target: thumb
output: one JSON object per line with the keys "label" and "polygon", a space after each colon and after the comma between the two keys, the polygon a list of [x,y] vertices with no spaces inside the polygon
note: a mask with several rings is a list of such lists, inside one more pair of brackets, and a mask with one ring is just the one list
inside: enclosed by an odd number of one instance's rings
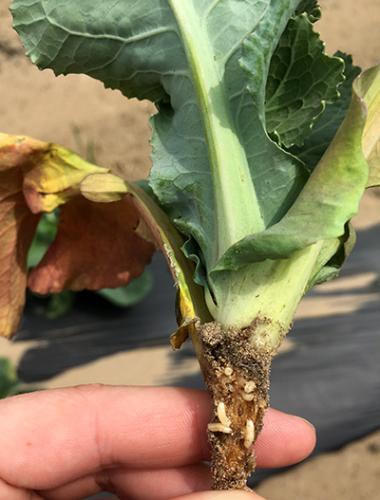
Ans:
{"label": "thumb", "polygon": [[231,490],[229,491],[219,491],[201,492],[179,497],[172,500],[266,500],[260,496],[253,492],[240,491],[236,490]]}

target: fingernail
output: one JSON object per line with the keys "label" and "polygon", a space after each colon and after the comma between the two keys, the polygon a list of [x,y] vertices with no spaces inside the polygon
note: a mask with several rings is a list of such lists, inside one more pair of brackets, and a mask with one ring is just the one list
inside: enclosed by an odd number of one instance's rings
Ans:
{"label": "fingernail", "polygon": [[314,430],[315,433],[316,429],[313,423],[310,422],[310,421],[303,417],[297,417],[300,418],[302,420],[310,427]]}

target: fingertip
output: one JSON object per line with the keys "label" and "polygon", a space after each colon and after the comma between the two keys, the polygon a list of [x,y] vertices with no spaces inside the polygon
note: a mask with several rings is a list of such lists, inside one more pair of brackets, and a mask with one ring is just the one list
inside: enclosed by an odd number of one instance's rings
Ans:
{"label": "fingertip", "polygon": [[308,420],[304,418],[300,417],[295,417],[302,421],[305,428],[305,432],[306,442],[307,445],[309,450],[307,456],[311,454],[314,450],[316,445],[317,439],[317,434],[316,427]]}
{"label": "fingertip", "polygon": [[260,467],[281,467],[295,464],[303,460],[309,456],[315,448],[316,440],[316,431],[314,426],[308,421],[298,416],[286,414],[277,410],[271,409],[267,414],[264,420],[264,428],[256,443],[255,449],[257,457],[257,462]]}
{"label": "fingertip", "polygon": [[264,498],[258,495],[252,491],[230,490],[228,491],[215,491],[203,492],[180,497],[173,500],[265,500]]}
{"label": "fingertip", "polygon": [[295,415],[291,415],[291,421],[288,423],[292,423],[293,431],[294,435],[294,439],[299,441],[297,446],[293,447],[294,456],[291,456],[292,464],[297,463],[307,458],[313,451],[316,445],[317,435],[315,426],[309,421],[304,418]]}

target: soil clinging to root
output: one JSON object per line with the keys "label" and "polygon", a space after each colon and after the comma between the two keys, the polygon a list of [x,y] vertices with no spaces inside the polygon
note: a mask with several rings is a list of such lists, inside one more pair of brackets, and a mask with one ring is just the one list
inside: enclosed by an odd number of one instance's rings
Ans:
{"label": "soil clinging to root", "polygon": [[249,341],[254,326],[242,330],[231,328],[224,329],[220,324],[214,322],[199,326],[198,333],[202,346],[204,361],[202,368],[207,386],[214,400],[214,414],[212,422],[208,425],[208,436],[212,451],[212,465],[213,487],[218,490],[239,489],[245,489],[247,480],[255,468],[255,460],[252,450],[252,446],[262,428],[264,414],[268,405],[269,375],[272,356],[267,352],[260,352],[251,345]]}

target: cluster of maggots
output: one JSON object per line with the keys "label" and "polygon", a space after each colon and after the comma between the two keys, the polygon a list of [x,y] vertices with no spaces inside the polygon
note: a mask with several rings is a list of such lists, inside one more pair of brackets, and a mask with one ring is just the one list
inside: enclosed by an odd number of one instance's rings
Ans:
{"label": "cluster of maggots", "polygon": [[[219,421],[208,424],[208,429],[210,432],[217,433],[232,434],[233,430],[231,426],[233,424],[227,414],[225,402],[216,402],[216,414]],[[244,431],[244,446],[248,449],[252,446],[255,440],[255,427],[253,419],[247,419]],[[251,402],[255,399],[255,395],[256,383],[253,381],[249,381],[243,380],[241,385],[243,390],[242,389],[241,396],[244,401]],[[222,373],[229,378],[233,377],[234,372],[232,368],[227,366]],[[260,407],[265,406],[265,402],[260,401],[258,406]]]}

